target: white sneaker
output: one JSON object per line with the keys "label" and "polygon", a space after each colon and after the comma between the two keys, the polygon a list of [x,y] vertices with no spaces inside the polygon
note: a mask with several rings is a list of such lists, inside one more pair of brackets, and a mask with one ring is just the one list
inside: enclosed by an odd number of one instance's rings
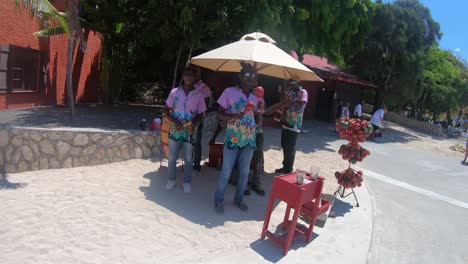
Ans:
{"label": "white sneaker", "polygon": [[189,183],[185,183],[183,184],[184,192],[187,193],[191,193],[191,184]]}
{"label": "white sneaker", "polygon": [[176,184],[176,181],[170,180],[168,180],[168,181],[165,188],[167,189],[165,190],[170,190],[174,188]]}

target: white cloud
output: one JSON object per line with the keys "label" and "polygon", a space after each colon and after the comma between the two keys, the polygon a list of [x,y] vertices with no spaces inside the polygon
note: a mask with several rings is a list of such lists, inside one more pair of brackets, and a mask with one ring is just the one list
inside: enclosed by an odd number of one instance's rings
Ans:
{"label": "white cloud", "polygon": [[460,48],[456,48],[455,51],[456,52],[458,53],[462,51],[461,50]]}

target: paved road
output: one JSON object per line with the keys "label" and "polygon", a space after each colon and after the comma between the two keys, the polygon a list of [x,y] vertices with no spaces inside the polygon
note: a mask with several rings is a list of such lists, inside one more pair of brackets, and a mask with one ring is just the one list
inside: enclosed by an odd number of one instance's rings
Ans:
{"label": "paved road", "polygon": [[461,165],[460,160],[434,151],[424,151],[408,148],[401,144],[389,143],[381,144],[372,142],[364,144],[372,150],[372,155],[360,165],[365,171],[366,179],[374,205],[374,227],[368,260],[369,263],[468,263],[468,166]]}

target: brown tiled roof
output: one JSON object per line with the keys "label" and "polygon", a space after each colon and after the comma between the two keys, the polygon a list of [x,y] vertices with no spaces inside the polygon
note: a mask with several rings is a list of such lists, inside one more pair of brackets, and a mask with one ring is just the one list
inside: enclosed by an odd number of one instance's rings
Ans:
{"label": "brown tiled roof", "polygon": [[[351,74],[344,71],[339,67],[330,63],[327,58],[314,55],[310,54],[304,54],[301,63],[312,69],[320,78],[330,79],[348,83],[360,85],[375,88],[378,86],[371,82],[361,80],[356,76]],[[291,56],[298,60],[298,56],[295,51],[291,51]]]}

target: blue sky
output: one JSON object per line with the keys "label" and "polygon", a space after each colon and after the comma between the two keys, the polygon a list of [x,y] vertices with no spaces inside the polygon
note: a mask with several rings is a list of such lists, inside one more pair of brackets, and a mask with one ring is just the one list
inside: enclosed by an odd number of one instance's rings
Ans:
{"label": "blue sky", "polygon": [[[424,5],[430,9],[433,19],[439,23],[441,27],[441,32],[444,33],[440,42],[440,47],[443,49],[450,50],[456,53],[460,53],[463,57],[468,58],[468,0],[420,0]],[[387,0],[386,2],[392,2],[391,0]]]}
{"label": "blue sky", "polygon": [[440,24],[443,35],[440,44],[441,48],[451,50],[455,52],[459,52],[466,58],[468,58],[468,0],[420,0],[424,5],[428,7],[431,11],[433,19],[437,21]]}

